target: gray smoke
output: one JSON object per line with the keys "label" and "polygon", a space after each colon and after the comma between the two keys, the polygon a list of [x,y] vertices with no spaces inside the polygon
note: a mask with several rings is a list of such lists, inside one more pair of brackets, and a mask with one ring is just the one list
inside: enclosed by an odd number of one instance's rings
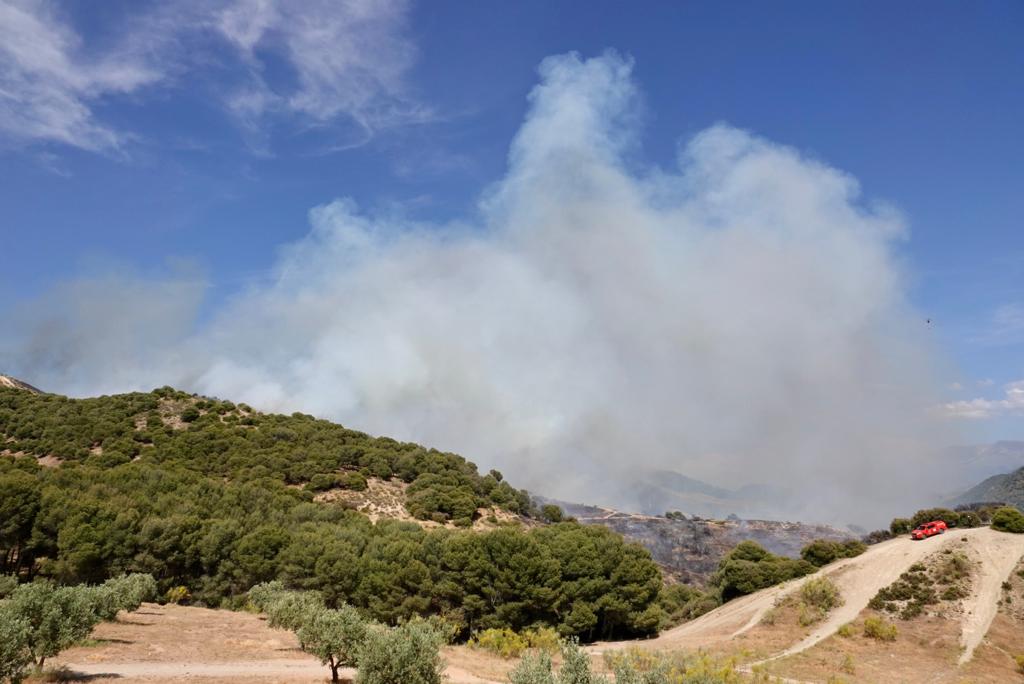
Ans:
{"label": "gray smoke", "polygon": [[[571,54],[544,60],[526,120],[511,146],[507,175],[483,194],[477,215],[448,225],[426,225],[391,215],[372,215],[343,198],[311,210],[309,236],[283,249],[270,284],[243,292],[204,324],[195,323],[203,284],[197,281],[110,283],[111,289],[136,292],[146,306],[99,296],[75,297],[76,285],[19,320],[20,335],[9,337],[7,366],[37,386],[82,395],[170,384],[279,411],[304,411],[362,429],[460,452],[485,468],[499,467],[515,482],[552,496],[632,505],[622,484],[642,469],[667,468],[730,487],[753,483],[797,488],[809,519],[873,520],[910,508],[929,485],[913,473],[936,445],[956,442],[930,408],[940,403],[941,384],[920,316],[907,304],[907,285],[893,248],[907,233],[898,211],[861,199],[856,179],[797,152],[720,123],[681,146],[673,169],[642,168],[635,162],[637,96],[629,61],[611,53],[587,61]],[[123,332],[114,339],[91,335],[100,328]]]}

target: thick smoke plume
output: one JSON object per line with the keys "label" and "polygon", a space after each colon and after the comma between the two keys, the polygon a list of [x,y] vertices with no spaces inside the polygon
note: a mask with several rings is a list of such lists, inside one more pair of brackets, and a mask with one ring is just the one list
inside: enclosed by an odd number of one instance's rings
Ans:
{"label": "thick smoke plume", "polygon": [[[807,518],[849,521],[880,517],[913,506],[914,471],[937,442],[948,443],[928,409],[940,400],[921,318],[909,307],[893,244],[906,236],[902,218],[891,208],[862,201],[855,179],[797,152],[726,125],[712,126],[680,148],[677,169],[641,169],[635,162],[637,98],[629,61],[611,53],[585,61],[571,54],[544,60],[526,121],[512,143],[507,175],[484,193],[477,216],[445,226],[364,214],[347,198],[314,208],[308,237],[282,250],[271,284],[243,293],[202,325],[195,321],[201,286],[193,282],[107,284],[130,298],[53,296],[46,321],[26,313],[8,340],[6,367],[41,387],[81,395],[169,385],[288,412],[298,409],[363,429],[460,452],[486,468],[499,467],[514,481],[548,495],[634,506],[622,484],[642,469],[667,468],[724,485],[765,484],[793,490]],[[169,311],[159,330],[153,327],[153,309]],[[94,338],[99,329],[120,333]]]}

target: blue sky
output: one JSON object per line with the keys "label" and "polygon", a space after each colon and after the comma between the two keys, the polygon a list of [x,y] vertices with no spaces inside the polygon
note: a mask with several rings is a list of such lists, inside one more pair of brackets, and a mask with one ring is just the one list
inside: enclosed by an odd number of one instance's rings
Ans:
{"label": "blue sky", "polygon": [[[857,178],[867,201],[882,201],[898,207],[910,231],[890,248],[907,278],[906,291],[944,365],[943,384],[967,440],[1024,439],[1024,383],[1024,326],[1024,134],[1024,6],[1017,2],[785,3],[456,2],[382,3],[359,11],[350,3],[249,3],[27,2],[0,0],[0,229],[4,259],[0,287],[3,306],[32,307],[62,282],[114,271],[144,280],[201,271],[206,289],[195,326],[218,313],[235,294],[272,278],[283,247],[307,236],[311,209],[348,196],[364,210],[439,225],[477,215],[480,197],[506,174],[510,144],[525,119],[542,59],[576,50],[585,59],[612,49],[632,62],[632,78],[639,93],[637,139],[623,156],[628,168],[671,167],[686,139],[721,121],[797,151]],[[31,368],[23,358],[7,356],[8,373]]]}

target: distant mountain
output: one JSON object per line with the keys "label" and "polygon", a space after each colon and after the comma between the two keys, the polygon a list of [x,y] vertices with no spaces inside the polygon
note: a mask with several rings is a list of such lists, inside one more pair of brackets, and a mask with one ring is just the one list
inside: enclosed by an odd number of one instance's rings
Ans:
{"label": "distant mountain", "polygon": [[0,387],[5,387],[23,390],[39,394],[42,394],[42,391],[16,378],[6,375],[0,374]]}
{"label": "distant mountain", "polygon": [[980,502],[1006,502],[1024,510],[1024,467],[1009,473],[990,477],[956,498],[953,503],[962,504]]}
{"label": "distant mountain", "polygon": [[687,514],[723,518],[734,515],[744,518],[763,518],[776,519],[795,516],[800,512],[786,509],[796,501],[786,492],[768,485],[750,484],[734,490],[712,484],[669,470],[653,470],[638,474],[632,482],[626,485],[622,494],[615,503],[623,508],[630,508],[649,515],[660,515],[669,511],[680,511]]}

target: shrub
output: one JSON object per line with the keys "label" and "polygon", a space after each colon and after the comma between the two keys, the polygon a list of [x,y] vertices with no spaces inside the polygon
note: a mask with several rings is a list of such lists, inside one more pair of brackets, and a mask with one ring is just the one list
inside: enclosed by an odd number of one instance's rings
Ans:
{"label": "shrub", "polygon": [[[320,594],[316,592],[283,591],[271,596],[264,610],[267,615],[269,626],[298,632],[314,617],[325,609],[324,603]],[[300,634],[300,643],[304,643]]]}
{"label": "shrub", "polygon": [[355,491],[365,491],[368,487],[368,483],[366,478],[361,472],[348,472],[341,475],[338,479],[338,485],[343,488]]}
{"label": "shrub", "polygon": [[842,605],[843,601],[838,589],[831,579],[826,576],[809,580],[801,587],[800,595],[803,602],[826,613],[836,607]]}
{"label": "shrub", "polygon": [[1024,654],[1018,654],[1014,656],[1014,657],[1018,670],[1020,673],[1024,674]]}
{"label": "shrub", "polygon": [[559,506],[552,504],[545,504],[541,509],[542,518],[547,522],[554,523],[562,522],[564,518],[563,510]]}
{"label": "shrub", "polygon": [[187,587],[180,585],[170,588],[165,594],[164,598],[166,603],[177,604],[186,604],[190,602],[192,597]]}
{"label": "shrub", "polygon": [[17,577],[13,575],[0,575],[0,601],[11,594],[18,585]]}
{"label": "shrub", "polygon": [[524,634],[530,648],[552,653],[558,652],[561,644],[561,640],[556,630],[548,627],[543,627],[535,629],[527,630]]}
{"label": "shrub", "polygon": [[893,536],[896,536],[909,533],[913,526],[912,525],[910,520],[906,518],[894,518],[890,524],[890,531]]}
{"label": "shrub", "polygon": [[368,630],[365,642],[358,655],[358,669],[355,684],[441,684],[444,665],[440,655],[440,648],[444,640],[443,635],[431,624],[422,620],[414,620],[392,629]]}
{"label": "shrub", "polygon": [[837,633],[840,637],[849,638],[854,635],[854,627],[853,623],[845,623],[838,628]]}
{"label": "shrub", "polygon": [[1007,506],[998,509],[993,513],[991,526],[994,529],[1006,532],[1017,533],[1024,533],[1024,515],[1017,508]]}
{"label": "shrub", "polygon": [[9,680],[14,684],[19,684],[24,677],[28,667],[33,661],[33,654],[30,648],[30,640],[31,628],[29,621],[4,604],[0,604],[0,682]]}
{"label": "shrub", "polygon": [[975,511],[961,511],[959,514],[958,526],[964,528],[974,528],[982,525],[981,517]]}
{"label": "shrub", "polygon": [[304,622],[296,633],[303,650],[320,658],[321,662],[330,668],[333,682],[339,681],[338,668],[345,666],[354,666],[357,662],[357,654],[365,644],[368,627],[353,607],[344,604],[335,610],[321,609],[304,616]]}
{"label": "shrub", "polygon": [[588,654],[581,649],[576,639],[570,639],[563,644],[562,651],[562,666],[559,671],[558,684],[605,684],[606,680],[602,677],[595,677],[591,671],[591,663]]}
{"label": "shrub", "polygon": [[837,542],[829,540],[817,539],[804,546],[800,557],[818,567],[824,566],[840,558],[850,558],[860,555],[866,550],[867,546],[861,541],[852,539],[841,542]]}
{"label": "shrub", "polygon": [[469,643],[470,647],[486,650],[506,659],[520,656],[529,646],[527,639],[508,628],[501,629],[488,629],[478,633]]}
{"label": "shrub", "polygon": [[911,518],[911,529],[929,521],[941,520],[945,522],[948,527],[956,527],[959,523],[960,513],[947,508],[931,508],[917,511]]}
{"label": "shrub", "polygon": [[862,538],[865,544],[872,545],[891,539],[894,535],[890,530],[881,529],[870,532]]}
{"label": "shrub", "polygon": [[744,541],[739,544],[721,560],[718,569],[709,582],[719,589],[722,599],[726,601],[782,582],[809,574],[816,570],[815,566],[803,559],[797,560],[776,556],[770,553],[754,542]]}
{"label": "shrub", "polygon": [[816,566],[820,567],[828,564],[840,557],[839,547],[837,543],[829,540],[817,539],[804,546],[801,552],[801,557]]}
{"label": "shrub", "polygon": [[334,488],[339,485],[339,476],[332,474],[321,474],[314,475],[304,487],[306,490],[316,492],[326,491]]}
{"label": "shrub", "polygon": [[879,617],[872,616],[865,619],[863,627],[864,635],[882,641],[895,641],[898,634],[898,630],[895,624],[890,623]]}
{"label": "shrub", "polygon": [[255,609],[261,612],[266,610],[269,604],[276,596],[285,590],[283,583],[275,579],[274,581],[266,582],[255,585],[247,592],[248,599]]}
{"label": "shrub", "polygon": [[544,652],[534,654],[530,653],[526,654],[509,674],[509,684],[556,684],[552,670],[552,663],[550,655]]}

